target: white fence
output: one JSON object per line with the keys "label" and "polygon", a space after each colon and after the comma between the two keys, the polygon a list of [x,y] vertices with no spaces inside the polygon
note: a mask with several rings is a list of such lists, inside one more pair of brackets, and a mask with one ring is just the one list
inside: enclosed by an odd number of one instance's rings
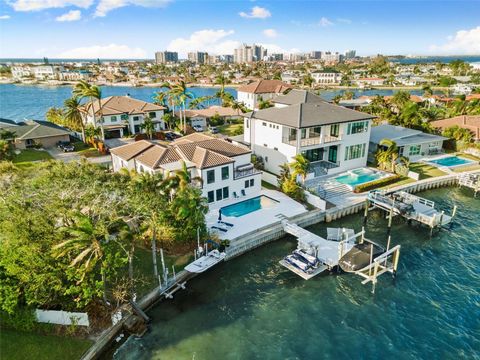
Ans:
{"label": "white fence", "polygon": [[327,205],[326,201],[315,195],[307,191],[305,191],[306,199],[307,202],[312,205],[321,210],[326,210],[326,205]]}
{"label": "white fence", "polygon": [[60,311],[50,310],[44,310],[36,309],[36,313],[35,311],[37,321],[43,323],[49,323],[63,325],[71,325],[73,324],[81,326],[89,326],[89,321],[87,313],[73,312]]}
{"label": "white fence", "polygon": [[277,187],[278,185],[278,178],[276,175],[269,173],[265,171],[262,171],[262,177],[261,175],[262,180],[268,183]]}
{"label": "white fence", "polygon": [[420,174],[416,172],[410,171],[409,171],[407,176],[410,178],[411,178],[418,181],[419,179],[420,181]]}

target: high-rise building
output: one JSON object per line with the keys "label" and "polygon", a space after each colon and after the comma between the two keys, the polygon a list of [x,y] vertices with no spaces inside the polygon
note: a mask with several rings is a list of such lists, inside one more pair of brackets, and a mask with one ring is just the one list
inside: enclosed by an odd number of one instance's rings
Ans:
{"label": "high-rise building", "polygon": [[177,52],[163,51],[161,52],[156,52],[155,54],[155,58],[156,64],[173,63],[179,62],[178,61],[178,54]]}
{"label": "high-rise building", "polygon": [[310,54],[310,59],[321,59],[322,57],[322,51],[312,51]]}
{"label": "high-rise building", "polygon": [[322,55],[321,59],[326,62],[329,63],[336,63],[341,61],[342,57],[342,55],[337,52],[323,52]]}
{"label": "high-rise building", "polygon": [[282,53],[276,53],[274,54],[270,54],[268,57],[270,61],[283,61],[284,57]]}
{"label": "high-rise building", "polygon": [[356,50],[347,50],[345,53],[345,59],[352,59],[356,57]]}
{"label": "high-rise building", "polygon": [[194,51],[196,52],[189,52],[188,55],[188,60],[195,63],[202,64],[208,62],[208,53],[204,52]]}
{"label": "high-rise building", "polygon": [[250,63],[256,61],[262,61],[268,52],[262,46],[253,44],[252,46],[244,44],[242,46],[234,50],[234,59],[235,63]]}

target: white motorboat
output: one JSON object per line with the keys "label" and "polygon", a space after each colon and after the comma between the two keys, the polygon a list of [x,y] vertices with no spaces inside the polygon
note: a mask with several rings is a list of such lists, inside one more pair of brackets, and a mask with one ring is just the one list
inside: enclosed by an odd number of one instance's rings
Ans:
{"label": "white motorboat", "polygon": [[185,267],[185,270],[192,273],[201,273],[205,271],[220,262],[223,261],[226,255],[225,252],[220,252],[216,249],[209,252],[205,255],[199,258]]}

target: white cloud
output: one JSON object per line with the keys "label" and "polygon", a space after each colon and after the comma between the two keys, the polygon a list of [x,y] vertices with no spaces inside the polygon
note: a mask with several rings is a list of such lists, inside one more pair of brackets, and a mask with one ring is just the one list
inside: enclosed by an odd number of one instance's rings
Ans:
{"label": "white cloud", "polygon": [[430,45],[430,51],[440,54],[447,54],[458,55],[465,54],[474,55],[480,53],[480,26],[478,26],[469,30],[461,30],[456,32],[456,34],[447,38],[448,41],[442,45]]}
{"label": "white cloud", "polygon": [[60,16],[56,17],[56,21],[63,22],[67,22],[80,20],[81,18],[81,11],[79,10],[70,10],[70,11]]}
{"label": "white cloud", "polygon": [[271,17],[271,15],[270,11],[265,8],[259,7],[260,6],[257,6],[253,7],[250,13],[241,12],[238,14],[242,17],[247,18],[255,18],[264,19],[270,17]]}
{"label": "white cloud", "polygon": [[0,18],[0,20],[6,20],[10,19],[10,16],[8,15],[1,15]]}
{"label": "white cloud", "polygon": [[276,44],[266,43],[260,43],[257,45],[260,45],[268,50],[268,54],[279,53],[283,54],[298,53],[301,51],[297,48],[285,49],[280,46]]}
{"label": "white cloud", "polygon": [[333,25],[333,22],[328,19],[329,18],[323,17],[319,20],[318,25],[322,27],[327,27]]}
{"label": "white cloud", "polygon": [[339,18],[338,17],[337,22],[345,24],[352,24],[352,20],[345,18]]}
{"label": "white cloud", "polygon": [[234,49],[240,45],[240,42],[226,39],[225,38],[235,33],[233,30],[223,30],[203,29],[205,30],[200,30],[193,33],[187,38],[181,38],[173,39],[166,48],[170,51],[176,51],[183,55],[190,51],[205,51],[212,54],[232,54]]}
{"label": "white cloud", "polygon": [[95,16],[99,17],[103,17],[112,10],[116,9],[130,5],[133,5],[145,7],[163,7],[167,5],[172,0],[100,0],[96,8]]}
{"label": "white cloud", "polygon": [[65,58],[92,59],[98,58],[117,59],[144,59],[148,56],[145,50],[140,48],[131,48],[126,45],[109,44],[104,46],[98,45],[87,47],[80,47],[64,51],[60,53],[55,57],[61,58]]}
{"label": "white cloud", "polygon": [[47,9],[52,8],[61,8],[69,6],[74,6],[82,8],[87,8],[93,4],[93,0],[7,0],[8,4],[13,7],[14,10],[19,11],[35,11]]}
{"label": "white cloud", "polygon": [[263,30],[264,37],[265,36],[270,38],[274,38],[278,36],[278,34],[276,30],[274,29],[267,29]]}

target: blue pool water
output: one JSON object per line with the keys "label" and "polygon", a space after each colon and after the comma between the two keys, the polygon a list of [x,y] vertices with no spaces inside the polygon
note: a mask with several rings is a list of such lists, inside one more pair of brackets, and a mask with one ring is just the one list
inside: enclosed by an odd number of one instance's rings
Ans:
{"label": "blue pool water", "polygon": [[452,167],[472,163],[473,161],[463,158],[456,156],[452,156],[448,157],[445,157],[440,159],[434,160],[433,160],[428,161],[434,164],[448,167]]}
{"label": "blue pool water", "polygon": [[353,170],[341,175],[335,177],[335,180],[341,183],[349,186],[354,187],[358,185],[376,180],[382,177],[383,175],[382,173],[378,173],[367,169],[356,169],[358,170]]}
{"label": "blue pool water", "polygon": [[278,202],[266,196],[263,195],[234,204],[221,208],[221,211],[223,215],[231,217],[240,217],[244,215],[248,214],[263,208],[269,208],[275,205]]}

